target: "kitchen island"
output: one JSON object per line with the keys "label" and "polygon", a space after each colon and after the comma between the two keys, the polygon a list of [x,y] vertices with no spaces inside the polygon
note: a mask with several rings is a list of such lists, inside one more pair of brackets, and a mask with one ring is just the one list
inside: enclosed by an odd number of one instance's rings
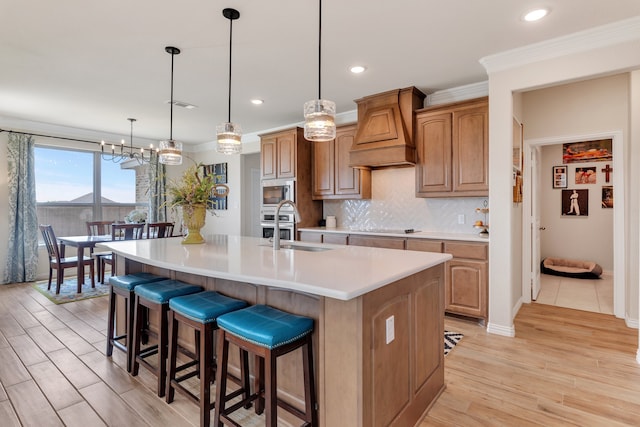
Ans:
{"label": "kitchen island", "polygon": [[[414,426],[444,387],[443,329],[444,273],[443,263],[452,257],[448,254],[425,252],[407,252],[376,248],[292,242],[290,248],[274,251],[266,240],[240,236],[208,235],[203,245],[181,245],[181,238],[110,242],[99,245],[115,252],[118,274],[145,271],[200,285],[232,297],[244,299],[251,304],[267,304],[292,313],[308,316],[314,319],[314,355],[320,426]],[[302,364],[300,353],[294,352],[283,357],[278,366],[278,395],[295,406],[303,407]],[[277,412],[288,422],[286,410]]]}

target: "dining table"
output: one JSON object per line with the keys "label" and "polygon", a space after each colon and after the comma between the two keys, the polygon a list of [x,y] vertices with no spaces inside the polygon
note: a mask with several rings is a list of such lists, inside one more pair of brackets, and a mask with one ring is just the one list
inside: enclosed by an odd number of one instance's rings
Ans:
{"label": "dining table", "polygon": [[65,258],[65,246],[77,247],[77,256],[78,260],[77,269],[77,293],[81,293],[84,282],[84,265],[83,261],[85,248],[93,249],[97,243],[112,241],[112,236],[110,235],[103,235],[91,236],[87,235],[83,236],[78,236],[56,237],[60,245],[60,256]]}

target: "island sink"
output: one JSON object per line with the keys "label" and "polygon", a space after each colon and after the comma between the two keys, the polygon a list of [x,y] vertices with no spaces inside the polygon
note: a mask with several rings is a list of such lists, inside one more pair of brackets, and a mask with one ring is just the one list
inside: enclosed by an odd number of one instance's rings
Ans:
{"label": "island sink", "polygon": [[[320,252],[332,250],[334,248],[325,247],[311,246],[307,246],[288,244],[280,244],[280,249],[288,249],[305,251],[310,252]],[[272,247],[272,244],[261,244],[258,246]]]}

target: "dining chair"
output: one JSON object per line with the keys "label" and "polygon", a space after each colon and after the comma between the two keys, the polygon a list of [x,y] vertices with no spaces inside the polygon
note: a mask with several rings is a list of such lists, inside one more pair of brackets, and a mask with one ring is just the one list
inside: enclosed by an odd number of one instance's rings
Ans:
{"label": "dining chair", "polygon": [[147,239],[156,238],[160,238],[171,237],[173,236],[174,222],[157,222],[155,223],[149,223],[147,229]]}
{"label": "dining chair", "polygon": [[92,236],[103,235],[107,235],[111,233],[111,224],[116,223],[116,221],[110,220],[108,221],[87,221],[86,223],[87,235]]}
{"label": "dining chair", "polygon": [[[111,225],[111,233],[112,241],[125,240],[135,240],[142,239],[144,236],[145,223],[129,223],[125,224],[115,223]],[[100,267],[99,265],[100,277],[100,282],[104,284],[105,268],[107,264],[111,266],[111,276],[114,276],[115,267],[112,253],[99,257]]]}
{"label": "dining chair", "polygon": [[[39,228],[43,236],[44,241],[47,248],[49,260],[49,274],[47,291],[51,288],[53,270],[55,269],[57,273],[56,280],[56,294],[60,294],[60,288],[63,281],[64,270],[68,268],[74,268],[78,266],[78,257],[61,257],[60,250],[54,231],[51,225],[40,225]],[[90,267],[91,281],[92,287],[95,287],[94,268],[94,259],[90,257],[86,257],[82,255],[84,265],[89,265]]]}

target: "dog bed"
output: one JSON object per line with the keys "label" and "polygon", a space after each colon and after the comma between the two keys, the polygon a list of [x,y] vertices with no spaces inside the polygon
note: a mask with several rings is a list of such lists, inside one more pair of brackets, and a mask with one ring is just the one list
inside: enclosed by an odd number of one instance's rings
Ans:
{"label": "dog bed", "polygon": [[547,257],[541,263],[541,273],[567,277],[587,279],[598,279],[602,273],[602,267],[595,262],[589,261],[574,260],[568,259]]}

